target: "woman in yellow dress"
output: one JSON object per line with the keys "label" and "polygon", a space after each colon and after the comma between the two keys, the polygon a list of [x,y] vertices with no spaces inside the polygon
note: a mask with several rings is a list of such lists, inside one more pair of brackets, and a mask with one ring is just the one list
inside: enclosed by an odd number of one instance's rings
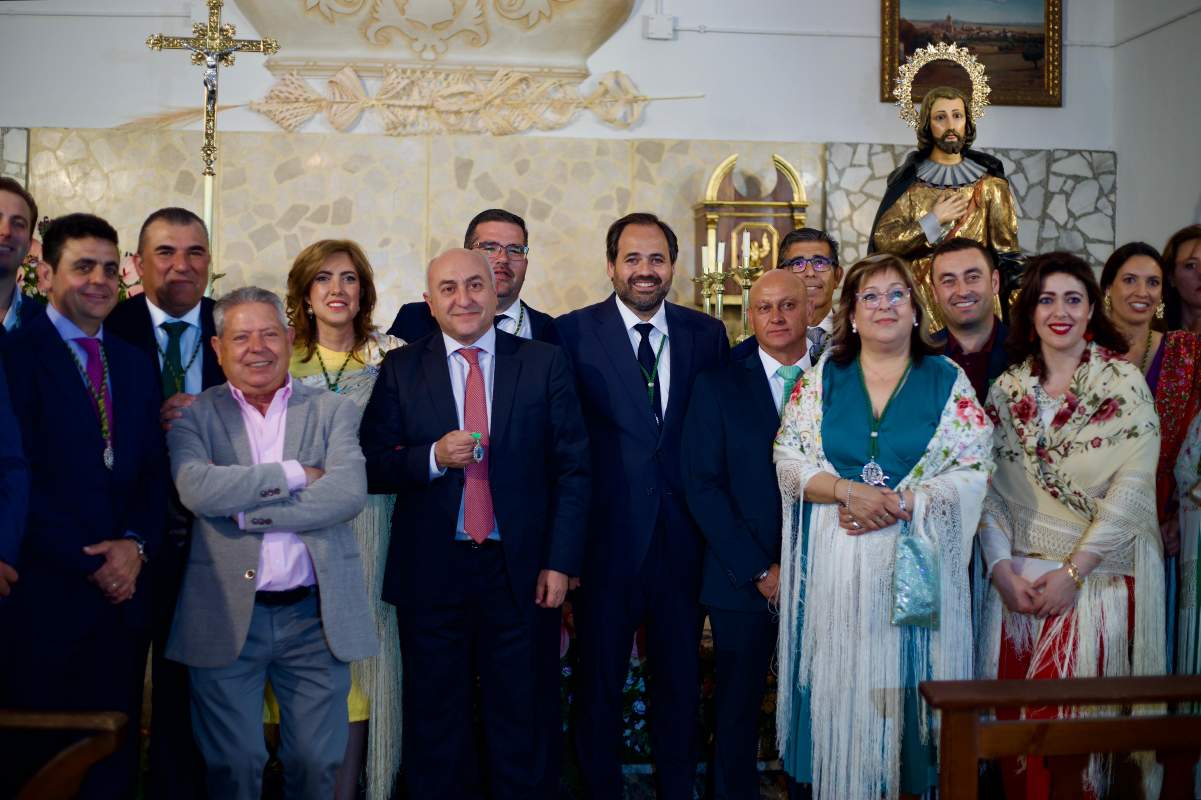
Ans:
{"label": "woman in yellow dress", "polygon": [[[395,337],[377,332],[371,320],[377,296],[371,267],[360,246],[349,240],[321,240],[305,248],[296,258],[287,278],[287,313],[295,334],[290,372],[295,380],[349,396],[361,413],[370,396],[385,353],[405,343]],[[393,609],[380,600],[380,587],[388,548],[394,495],[369,495],[367,504],[352,524],[360,547],[369,597],[373,600],[381,651],[376,657],[352,663],[352,687],[347,701],[351,726],[346,755],[337,780],[336,800],[356,798],[358,779],[366,764],[367,800],[390,799],[399,763],[401,726],[399,643]],[[278,722],[278,709],[268,691],[267,722]]]}

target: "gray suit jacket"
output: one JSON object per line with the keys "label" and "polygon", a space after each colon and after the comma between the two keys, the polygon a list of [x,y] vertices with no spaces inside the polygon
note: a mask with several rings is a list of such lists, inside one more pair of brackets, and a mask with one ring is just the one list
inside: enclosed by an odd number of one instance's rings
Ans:
{"label": "gray suit jacket", "polygon": [[[358,411],[347,397],[294,382],[288,405],[283,458],[325,470],[323,477],[291,495],[281,463],[254,464],[240,408],[227,383],[205,390],[174,424],[168,435],[172,474],[182,503],[196,515],[191,548],[166,653],[167,657],[198,668],[230,665],[241,653],[252,617],[262,532],[294,531],[308,548],[318,581],[323,628],[330,651],[342,662],[375,656],[378,646],[358,548],[350,523],[366,503],[365,463],[358,441]],[[245,531],[234,519],[244,511]]]}

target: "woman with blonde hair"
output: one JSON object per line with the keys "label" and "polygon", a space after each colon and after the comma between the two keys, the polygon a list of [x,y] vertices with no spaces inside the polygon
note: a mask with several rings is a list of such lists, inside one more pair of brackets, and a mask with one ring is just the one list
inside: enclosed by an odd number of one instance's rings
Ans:
{"label": "woman with blonde hair", "polygon": [[833,345],[814,368],[805,373],[785,408],[775,446],[775,458],[784,506],[779,608],[777,735],[786,771],[798,783],[812,783],[816,799],[921,796],[937,783],[937,723],[916,691],[920,680],[967,679],[972,673],[972,638],[968,562],[990,468],[991,427],[965,373],[930,344],[913,277],[903,259],[884,253],[861,260],[847,272],[834,324]]}

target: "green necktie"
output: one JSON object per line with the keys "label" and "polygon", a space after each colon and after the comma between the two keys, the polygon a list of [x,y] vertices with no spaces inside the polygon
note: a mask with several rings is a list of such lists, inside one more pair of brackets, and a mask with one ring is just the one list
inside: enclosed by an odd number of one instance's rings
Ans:
{"label": "green necktie", "polygon": [[776,370],[775,375],[783,381],[783,391],[780,406],[782,412],[790,397],[794,388],[798,381],[802,372],[802,367],[795,365],[790,366],[781,366]]}
{"label": "green necktie", "polygon": [[184,390],[184,368],[182,363],[181,340],[183,334],[189,326],[187,322],[176,321],[164,322],[159,326],[168,334],[168,344],[166,350],[163,354],[163,366],[161,372],[164,399]]}

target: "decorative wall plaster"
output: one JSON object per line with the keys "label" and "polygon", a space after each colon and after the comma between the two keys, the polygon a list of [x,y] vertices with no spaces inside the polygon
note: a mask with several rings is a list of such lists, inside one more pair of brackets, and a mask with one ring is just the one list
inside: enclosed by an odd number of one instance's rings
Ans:
{"label": "decorative wall plaster", "polygon": [[26,183],[28,175],[28,146],[29,130],[22,128],[0,128],[0,175],[18,180],[22,185]]}
{"label": "decorative wall plaster", "polygon": [[374,0],[371,13],[371,22],[362,33],[370,44],[387,44],[392,41],[392,30],[408,39],[410,48],[423,60],[433,61],[446,52],[452,39],[461,35],[470,47],[482,47],[489,41],[489,31],[481,0]]}

